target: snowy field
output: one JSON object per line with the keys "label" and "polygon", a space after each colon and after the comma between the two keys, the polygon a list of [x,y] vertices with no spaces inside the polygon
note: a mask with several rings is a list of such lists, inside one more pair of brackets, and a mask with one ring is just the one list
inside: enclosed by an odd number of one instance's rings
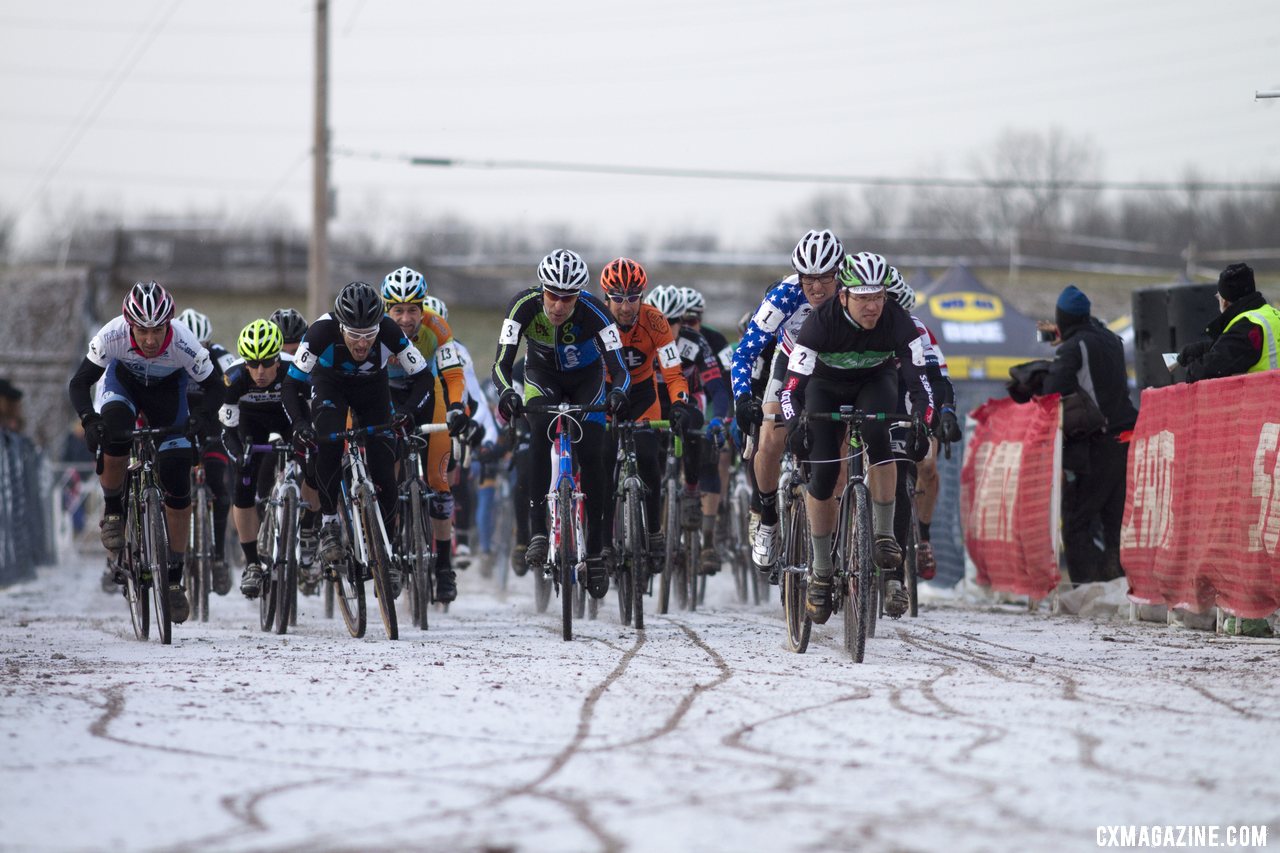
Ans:
{"label": "snowy field", "polygon": [[473,571],[461,575],[462,598],[425,633],[411,627],[402,606],[402,641],[388,642],[375,620],[359,642],[305,598],[296,632],[283,637],[257,631],[256,607],[235,593],[212,601],[210,623],[176,626],[173,647],[134,640],[123,599],[99,591],[97,560],[42,571],[37,581],[0,591],[0,743],[0,849],[8,851],[494,851],[1081,850],[1097,848],[1100,825],[1266,825],[1271,847],[1280,849],[1280,646],[1186,630],[938,603],[913,620],[882,624],[861,666],[840,651],[838,620],[816,630],[807,655],[789,654],[778,609],[730,605],[731,578],[713,578],[705,612],[651,618],[643,636],[618,625],[614,601],[569,644],[559,638],[556,611],[534,614],[530,578],[516,579],[505,597]]}

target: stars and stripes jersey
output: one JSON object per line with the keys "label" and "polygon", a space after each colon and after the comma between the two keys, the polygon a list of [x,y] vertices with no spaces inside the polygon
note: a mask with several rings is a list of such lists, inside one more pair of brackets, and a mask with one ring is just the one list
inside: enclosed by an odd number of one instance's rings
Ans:
{"label": "stars and stripes jersey", "polygon": [[926,343],[924,350],[927,364],[936,364],[944,377],[949,375],[947,364],[936,337],[928,327],[915,315],[911,315],[911,319],[916,327],[921,338],[925,339]]}
{"label": "stars and stripes jersey", "polygon": [[[447,321],[433,311],[424,311],[422,321],[417,332],[410,341],[445,386],[448,403],[464,401],[466,381],[457,342]],[[388,364],[388,377],[391,387],[399,391],[406,391],[412,385],[412,378],[400,364],[398,358],[392,358]]]}
{"label": "stars and stripes jersey", "polygon": [[793,274],[775,284],[766,294],[748,325],[733,356],[732,373],[732,392],[735,397],[750,394],[752,368],[761,352],[770,340],[776,339],[784,354],[789,355],[793,349],[798,332],[813,309],[800,287],[798,274]]}
{"label": "stars and stripes jersey", "polygon": [[183,323],[169,322],[169,331],[158,355],[148,358],[135,346],[130,326],[122,315],[105,324],[91,340],[86,358],[96,366],[105,369],[113,362],[144,386],[152,386],[177,381],[179,374],[183,372],[197,382],[203,382],[213,374],[215,367],[208,349],[201,345],[192,332]]}
{"label": "stars and stripes jersey", "polygon": [[615,389],[626,391],[631,385],[630,373],[623,361],[621,335],[606,306],[596,297],[584,291],[578,296],[573,311],[563,323],[555,326],[543,310],[543,295],[540,287],[530,287],[513,297],[500,330],[492,377],[500,393],[512,387],[512,367],[518,355],[520,339],[526,340],[526,370],[563,373],[598,367],[602,359]]}
{"label": "stars and stripes jersey", "polygon": [[682,362],[679,348],[672,335],[669,324],[662,313],[651,305],[642,304],[635,322],[627,327],[618,326],[622,341],[622,359],[630,373],[632,386],[636,388],[655,381],[655,362],[660,372],[660,380],[668,385],[678,399],[688,399],[690,389],[682,371]]}
{"label": "stars and stripes jersey", "polygon": [[867,330],[858,326],[850,317],[837,296],[812,312],[801,329],[787,363],[787,372],[780,395],[784,415],[789,419],[803,407],[803,390],[809,379],[815,376],[834,382],[857,383],[886,368],[898,370],[912,405],[912,411],[929,412],[933,406],[933,392],[926,375],[926,340],[921,337],[909,314],[895,302],[888,300],[875,326]]}

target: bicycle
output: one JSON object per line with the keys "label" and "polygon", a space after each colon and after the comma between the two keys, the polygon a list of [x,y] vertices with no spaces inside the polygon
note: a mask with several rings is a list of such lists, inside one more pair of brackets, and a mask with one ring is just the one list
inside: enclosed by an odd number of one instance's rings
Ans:
{"label": "bicycle", "polygon": [[[123,578],[123,593],[128,603],[135,636],[140,640],[148,639],[150,631],[150,597],[153,601],[159,638],[162,644],[172,644],[172,625],[169,608],[167,574],[169,554],[167,520],[162,491],[155,470],[157,451],[154,439],[159,436],[172,435],[172,429],[136,428],[132,434],[132,443],[124,487],[125,521],[125,547],[112,555],[112,566],[118,578]],[[98,474],[102,473],[103,457],[100,447],[97,454]]]}
{"label": "bicycle", "polygon": [[745,604],[749,601],[757,605],[767,601],[769,596],[769,584],[762,581],[761,574],[752,567],[751,556],[750,516],[752,491],[746,468],[748,463],[740,460],[732,470],[726,489],[727,499],[722,501],[720,510],[723,521],[725,557],[731,566],[737,595],[739,603]]}
{"label": "bicycle", "polygon": [[637,429],[669,429],[669,420],[616,421],[612,426],[619,434],[619,449],[614,478],[616,485],[613,541],[621,547],[615,558],[614,572],[617,586],[620,619],[623,625],[633,625],[638,630],[644,630],[643,599],[650,581],[649,564],[649,529],[644,500],[648,490],[639,474],[634,434]]}
{"label": "bicycle", "polygon": [[265,444],[254,444],[245,449],[247,453],[275,453],[276,477],[266,502],[265,513],[258,535],[258,551],[266,572],[259,597],[261,630],[285,635],[290,625],[296,625],[300,559],[299,528],[302,508],[301,497],[302,468],[290,442],[273,433]]}
{"label": "bicycle", "polygon": [[197,435],[193,439],[193,463],[191,473],[192,512],[184,572],[184,585],[191,609],[191,618],[204,622],[208,621],[209,594],[212,583],[212,567],[214,559],[214,500],[212,490],[206,480],[206,473],[203,463],[203,438]]}
{"label": "bicycle", "polygon": [[773,570],[778,573],[789,650],[799,654],[805,653],[811,637],[812,621],[806,612],[805,601],[807,593],[808,571],[812,558],[812,543],[809,530],[806,501],[807,485],[807,466],[787,450],[783,456],[778,492],[779,531],[782,536],[780,552],[781,568]]}
{"label": "bicycle", "polygon": [[367,609],[364,581],[372,577],[383,625],[389,639],[398,640],[398,622],[390,585],[390,572],[394,570],[390,544],[377,500],[375,487],[370,478],[364,456],[364,444],[369,436],[386,433],[389,429],[388,424],[350,429],[320,436],[319,441],[335,442],[343,441],[342,467],[345,475],[340,482],[341,493],[338,506],[341,535],[346,555],[341,564],[329,567],[328,572],[337,605],[350,634],[355,638],[363,637],[367,627]]}
{"label": "bicycle", "polygon": [[[604,405],[584,405],[563,402],[556,404],[525,403],[525,413],[555,415],[549,429],[554,429],[552,449],[556,456],[556,465],[547,499],[549,544],[547,569],[552,571],[552,581],[561,597],[562,611],[562,638],[567,641],[572,639],[572,624],[576,609],[580,619],[583,611],[575,604],[575,586],[584,594],[586,585],[578,582],[579,567],[585,567],[586,549],[584,514],[584,496],[577,485],[574,469],[572,447],[582,437],[581,427],[575,416],[608,411]],[[578,425],[578,438],[574,440],[570,424]]]}
{"label": "bicycle", "polygon": [[410,603],[412,623],[424,630],[429,629],[429,611],[434,602],[436,556],[433,531],[427,505],[431,493],[423,473],[422,457],[428,443],[427,434],[448,430],[447,424],[430,423],[409,431],[403,438],[401,446],[399,497],[400,511],[393,559],[398,565]]}

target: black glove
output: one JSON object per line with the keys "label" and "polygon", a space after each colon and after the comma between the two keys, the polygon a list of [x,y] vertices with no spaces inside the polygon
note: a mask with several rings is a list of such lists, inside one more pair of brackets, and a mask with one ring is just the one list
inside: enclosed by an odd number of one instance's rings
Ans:
{"label": "black glove", "polygon": [[938,432],[938,436],[944,441],[950,443],[958,443],[962,437],[961,429],[956,414],[950,406],[944,406],[941,411]]}
{"label": "black glove", "polygon": [[308,449],[315,449],[318,445],[317,431],[311,423],[301,423],[294,426],[292,433],[292,440],[295,448],[301,451]]}
{"label": "black glove", "polygon": [[237,430],[225,429],[222,433],[222,443],[231,464],[238,468],[242,466],[248,460],[244,458],[244,448]]}
{"label": "black glove", "polygon": [[412,430],[414,425],[414,420],[412,415],[406,412],[396,412],[391,417],[389,422],[392,430],[397,432],[406,433]]}
{"label": "black glove", "polygon": [[484,427],[479,423],[473,419],[468,419],[466,428],[462,435],[462,440],[474,450],[479,448],[483,442],[485,433]]}
{"label": "black glove", "polygon": [[702,412],[694,406],[684,401],[678,400],[671,404],[670,413],[670,418],[672,422],[673,430],[681,432],[688,432],[700,429],[704,420]]}
{"label": "black glove", "polygon": [[511,422],[521,415],[523,411],[523,400],[519,392],[512,389],[507,389],[501,393],[498,405],[498,411],[507,422]]}
{"label": "black glove", "polygon": [[107,430],[106,425],[101,415],[96,412],[91,412],[82,417],[86,444],[89,450],[96,455],[99,449],[105,442]]}
{"label": "black glove", "polygon": [[186,428],[186,434],[193,437],[198,436],[205,436],[207,432],[208,423],[202,411],[192,409],[189,413]]}
{"label": "black glove", "polygon": [[446,412],[445,421],[448,427],[448,432],[451,437],[457,437],[463,434],[466,430],[470,421],[461,403],[455,403],[450,405]]}
{"label": "black glove", "polygon": [[802,423],[798,417],[787,422],[787,447],[797,458],[807,459],[811,449],[811,436],[809,427],[807,423]]}
{"label": "black glove", "polygon": [[1195,341],[1183,347],[1179,353],[1177,359],[1177,363],[1183,367],[1187,367],[1192,363],[1200,360],[1208,351],[1212,346],[1212,341]]}
{"label": "black glove", "polygon": [[906,450],[909,457],[917,462],[923,460],[928,454],[931,447],[931,435],[925,420],[918,415],[912,417],[912,425]]}
{"label": "black glove", "polygon": [[763,411],[761,402],[752,395],[745,394],[738,397],[735,402],[735,413],[736,419],[745,433],[752,428],[757,428],[763,423]]}
{"label": "black glove", "polygon": [[622,418],[626,413],[629,406],[629,398],[626,392],[620,389],[614,388],[608,392],[606,403],[609,413],[613,418],[618,419]]}

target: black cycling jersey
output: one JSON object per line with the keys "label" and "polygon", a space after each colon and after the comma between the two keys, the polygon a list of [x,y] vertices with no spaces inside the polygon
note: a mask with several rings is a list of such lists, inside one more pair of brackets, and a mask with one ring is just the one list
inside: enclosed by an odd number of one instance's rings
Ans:
{"label": "black cycling jersey", "polygon": [[394,355],[406,374],[413,377],[409,398],[411,410],[415,411],[422,408],[434,387],[434,377],[427,362],[390,317],[384,316],[379,325],[379,333],[365,359],[357,361],[346,346],[339,322],[330,314],[325,314],[310,326],[289,367],[283,387],[283,400],[290,419],[295,424],[309,421],[308,403],[311,397],[307,379],[322,376],[343,386],[353,388],[369,385],[386,385],[388,380],[387,364]]}
{"label": "black cycling jersey", "polygon": [[925,415],[932,406],[932,392],[924,373],[925,363],[924,342],[908,313],[893,301],[887,301],[876,326],[864,330],[851,319],[838,296],[811,313],[802,326],[789,359],[786,377],[779,398],[786,420],[794,419],[804,407],[804,389],[811,376],[837,383],[862,383],[884,369],[894,367],[893,360],[896,356],[914,411]]}
{"label": "black cycling jersey", "polygon": [[513,386],[512,369],[518,355],[521,336],[527,340],[526,367],[556,373],[568,373],[593,367],[599,370],[602,357],[610,377],[614,377],[613,387],[626,391],[630,385],[630,374],[623,360],[621,335],[607,307],[593,295],[583,292],[578,297],[573,311],[565,322],[555,327],[543,310],[542,288],[534,287],[522,291],[513,298],[500,332],[492,377],[499,394]]}
{"label": "black cycling jersey", "polygon": [[722,370],[726,376],[731,375],[733,348],[723,334],[714,328],[701,324],[698,330],[708,342],[716,356]]}

